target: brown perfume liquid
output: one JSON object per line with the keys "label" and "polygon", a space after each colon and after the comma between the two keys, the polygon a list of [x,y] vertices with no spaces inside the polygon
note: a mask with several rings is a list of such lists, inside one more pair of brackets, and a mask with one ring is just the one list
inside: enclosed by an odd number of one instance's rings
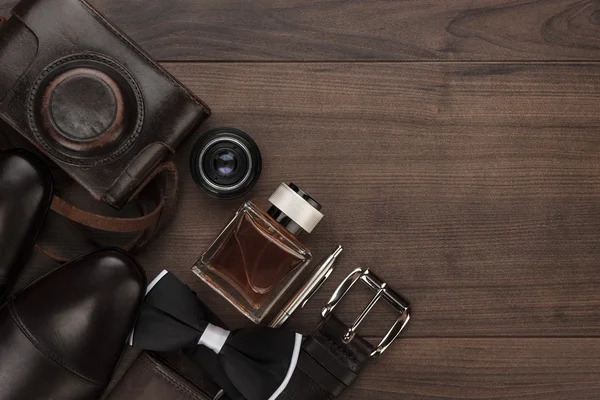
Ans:
{"label": "brown perfume liquid", "polygon": [[296,253],[284,244],[290,238],[283,238],[283,233],[264,223],[263,219],[268,217],[259,218],[249,213],[242,213],[212,258],[209,267],[213,273],[229,283],[233,287],[254,307],[259,308],[269,297],[270,292],[289,275],[306,262],[306,258]]}

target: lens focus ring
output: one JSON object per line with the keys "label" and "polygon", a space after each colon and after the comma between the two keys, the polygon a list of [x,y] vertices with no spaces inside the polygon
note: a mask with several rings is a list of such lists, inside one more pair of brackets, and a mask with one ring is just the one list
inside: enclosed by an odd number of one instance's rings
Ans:
{"label": "lens focus ring", "polygon": [[[242,185],[251,176],[252,170],[252,156],[249,150],[245,144],[236,138],[230,137],[215,138],[205,146],[205,151],[202,151],[199,158],[199,165],[200,173],[206,184],[213,187],[217,190],[226,192],[235,190]],[[219,155],[224,152],[229,154],[236,164],[240,164],[235,173],[223,176],[216,167]]]}

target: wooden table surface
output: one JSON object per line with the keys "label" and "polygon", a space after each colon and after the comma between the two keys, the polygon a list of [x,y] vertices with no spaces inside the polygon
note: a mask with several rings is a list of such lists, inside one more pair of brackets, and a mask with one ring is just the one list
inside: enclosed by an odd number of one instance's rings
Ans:
{"label": "wooden table surface", "polygon": [[[280,181],[294,181],[324,204],[325,219],[314,234],[303,237],[317,259],[327,254],[340,242],[346,249],[331,280],[288,325],[307,334],[318,320],[319,310],[342,277],[356,267],[370,267],[412,302],[413,318],[404,335],[342,396],[345,400],[440,399],[600,399],[600,102],[600,1],[544,0],[364,1],[308,0],[94,0],[90,1],[212,107],[214,114],[197,135],[213,127],[232,126],[248,131],[262,147],[265,174],[249,197],[262,206]],[[175,273],[232,326],[242,326],[248,322],[190,273],[190,267],[242,201],[221,202],[208,198],[196,188],[186,169],[191,139],[177,157],[183,175],[178,215],[169,230],[139,258],[151,278],[165,267]],[[393,313],[382,304],[372,313],[359,332],[376,342],[393,320]],[[344,302],[341,315],[349,323],[367,302],[367,291],[359,291]],[[22,285],[50,267],[36,258]],[[16,0],[0,0],[0,14],[6,15]]]}

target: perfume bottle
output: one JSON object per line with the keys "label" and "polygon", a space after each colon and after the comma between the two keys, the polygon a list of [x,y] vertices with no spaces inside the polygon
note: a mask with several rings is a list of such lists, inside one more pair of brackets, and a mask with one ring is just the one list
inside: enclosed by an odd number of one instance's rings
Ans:
{"label": "perfume bottle", "polygon": [[193,269],[194,273],[225,298],[241,312],[257,324],[262,320],[309,263],[312,257],[308,248],[297,239],[302,232],[310,233],[322,219],[321,206],[305,192],[295,185],[282,183],[268,200],[273,205],[266,213],[251,202],[247,202],[242,205],[233,218],[204,253]]}

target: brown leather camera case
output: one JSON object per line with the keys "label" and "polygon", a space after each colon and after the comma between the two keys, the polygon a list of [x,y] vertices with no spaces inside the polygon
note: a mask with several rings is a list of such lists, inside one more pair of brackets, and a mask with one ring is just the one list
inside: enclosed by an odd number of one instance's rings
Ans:
{"label": "brown leather camera case", "polygon": [[179,146],[210,114],[209,108],[89,5],[83,0],[23,0],[12,10],[12,16],[0,27],[0,118],[15,131],[24,137],[90,192],[95,199],[104,201],[118,209],[130,201],[156,172],[163,160]]}

